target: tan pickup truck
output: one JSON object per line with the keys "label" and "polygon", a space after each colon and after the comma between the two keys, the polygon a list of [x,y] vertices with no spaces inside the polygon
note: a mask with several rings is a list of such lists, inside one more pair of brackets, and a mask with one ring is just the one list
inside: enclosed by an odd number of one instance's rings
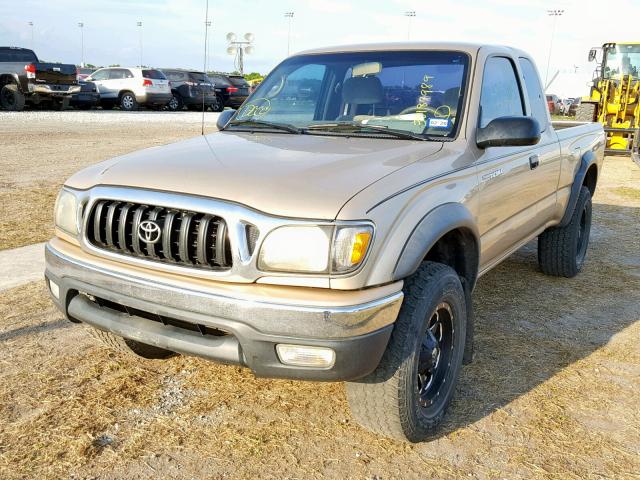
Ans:
{"label": "tan pickup truck", "polygon": [[224,111],[218,119],[219,132],[130,154],[86,168],[69,179],[58,197],[55,214],[56,234],[46,247],[46,279],[55,303],[71,321],[92,325],[94,334],[111,346],[148,358],[162,358],[177,352],[250,368],[258,376],[347,382],[347,394],[355,419],[368,429],[396,438],[420,442],[435,430],[451,400],[462,364],[472,359],[473,323],[471,295],[478,278],[536,236],[541,270],[550,275],[572,277],[579,272],[585,259],[591,222],[591,201],[603,161],[604,135],[601,124],[551,123],[535,65],[527,54],[507,47],[463,44],[406,43],[335,47],[304,52],[288,58],[275,68],[238,111]]}

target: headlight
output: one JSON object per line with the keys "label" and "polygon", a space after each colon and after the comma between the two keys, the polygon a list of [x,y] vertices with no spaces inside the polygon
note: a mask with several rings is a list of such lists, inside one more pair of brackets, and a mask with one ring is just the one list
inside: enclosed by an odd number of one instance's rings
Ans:
{"label": "headlight", "polygon": [[341,274],[350,272],[358,268],[365,258],[373,233],[373,228],[369,225],[360,225],[356,226],[291,226],[281,227],[271,232],[266,238],[261,248],[257,267],[266,271],[273,271],[309,273],[334,273]]}
{"label": "headlight", "polygon": [[329,255],[332,227],[308,226],[292,226],[288,227],[281,227],[271,232],[266,238],[260,251],[258,267],[263,270],[296,272],[319,273],[328,272],[329,262]]}
{"label": "headlight", "polygon": [[57,227],[74,236],[78,235],[78,221],[77,217],[78,208],[77,199],[73,193],[63,188],[58,195],[55,206],[54,221]]}

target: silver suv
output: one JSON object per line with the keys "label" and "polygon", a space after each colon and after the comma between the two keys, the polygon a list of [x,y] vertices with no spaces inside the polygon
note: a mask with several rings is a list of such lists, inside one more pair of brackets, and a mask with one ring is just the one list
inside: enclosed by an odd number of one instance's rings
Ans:
{"label": "silver suv", "polygon": [[127,68],[117,67],[113,68],[103,68],[96,71],[85,80],[94,82],[100,94],[100,105],[107,110],[119,105],[122,110],[130,111],[137,110],[140,105],[144,105],[154,109],[162,109],[172,98],[169,82],[161,71],[153,69]]}

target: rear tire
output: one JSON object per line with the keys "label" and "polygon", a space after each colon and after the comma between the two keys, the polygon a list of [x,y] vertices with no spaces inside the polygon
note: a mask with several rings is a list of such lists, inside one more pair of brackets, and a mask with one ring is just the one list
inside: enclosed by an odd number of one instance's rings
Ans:
{"label": "rear tire", "polygon": [[25,97],[19,90],[17,84],[8,84],[4,85],[0,91],[0,104],[3,109],[10,111],[23,111],[25,104]]}
{"label": "rear tire", "polygon": [[123,338],[106,331],[100,330],[91,326],[88,331],[93,337],[97,339],[106,346],[116,351],[130,355],[147,359],[165,359],[175,355],[176,353],[165,349],[145,344],[132,340]]}
{"label": "rear tire", "polygon": [[373,432],[404,441],[417,442],[427,439],[436,431],[452,398],[462,364],[465,342],[467,316],[465,294],[460,279],[454,270],[443,264],[432,262],[424,262],[417,272],[405,282],[403,303],[386,350],[380,363],[374,372],[363,378],[346,384],[347,396],[352,413],[358,423]]}
{"label": "rear tire", "polygon": [[222,112],[224,109],[224,103],[223,99],[219,96],[216,96],[217,100],[215,104],[212,106],[212,110],[215,112]]}
{"label": "rear tire", "polygon": [[119,104],[120,108],[125,111],[134,111],[138,109],[138,103],[135,96],[132,92],[124,92],[120,95]]}
{"label": "rear tire", "polygon": [[173,94],[172,98],[166,106],[169,111],[182,111],[184,107],[184,103],[182,97],[178,94]]}
{"label": "rear tire", "polygon": [[546,230],[538,237],[538,261],[542,272],[548,275],[571,278],[579,273],[585,261],[589,240],[592,217],[592,206],[590,190],[586,187],[582,186],[570,223],[563,227],[553,227]]}
{"label": "rear tire", "polygon": [[575,121],[584,122],[596,122],[596,105],[592,103],[582,103],[576,107]]}

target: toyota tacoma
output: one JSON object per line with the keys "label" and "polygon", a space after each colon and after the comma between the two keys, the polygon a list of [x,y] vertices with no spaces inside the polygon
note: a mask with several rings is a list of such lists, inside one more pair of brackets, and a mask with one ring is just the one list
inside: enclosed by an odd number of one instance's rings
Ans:
{"label": "toyota tacoma", "polygon": [[478,278],[536,237],[540,269],[551,276],[574,277],[585,263],[592,215],[591,202],[602,165],[605,140],[602,125],[591,123],[551,122],[535,63],[526,53],[508,47],[452,43],[389,43],[316,49],[289,57],[276,67],[238,111],[223,111],[218,120],[218,132],[121,156],[79,171],[64,184],[55,207],[55,236],[46,246],[46,281],[54,301],[70,321],[90,324],[96,336],[110,346],[146,358],[164,358],[176,352],[247,367],[258,376],[324,381],[344,381],[353,416],[361,425],[382,435],[417,442],[433,434],[449,405],[463,364],[472,361],[473,341],[472,293]]}

